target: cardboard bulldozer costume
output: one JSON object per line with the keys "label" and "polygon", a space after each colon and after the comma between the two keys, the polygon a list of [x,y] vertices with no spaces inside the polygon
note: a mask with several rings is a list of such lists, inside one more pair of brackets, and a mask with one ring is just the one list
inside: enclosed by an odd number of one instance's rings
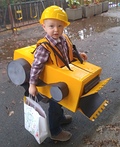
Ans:
{"label": "cardboard bulldozer costume", "polygon": [[[53,64],[46,64],[43,72],[41,76],[40,75],[40,80],[37,88],[40,95],[44,100],[44,97],[51,98],[56,101],[63,106],[73,112],[75,112],[78,110],[83,113],[86,117],[92,121],[94,121],[100,114],[108,103],[108,101],[101,98],[98,92],[102,87],[104,87],[110,79],[110,78],[106,79],[102,81],[100,80],[101,68],[88,62],[84,62],[82,63],[77,59],[76,59],[69,65],[71,70],[70,70],[65,66],[61,68],[57,67]],[[14,60],[8,64],[8,75],[11,81],[16,85],[25,86],[25,84],[28,84],[29,80],[29,76],[31,65],[33,61],[34,57],[33,52],[37,46],[34,45],[30,46],[15,50],[14,55]]]}

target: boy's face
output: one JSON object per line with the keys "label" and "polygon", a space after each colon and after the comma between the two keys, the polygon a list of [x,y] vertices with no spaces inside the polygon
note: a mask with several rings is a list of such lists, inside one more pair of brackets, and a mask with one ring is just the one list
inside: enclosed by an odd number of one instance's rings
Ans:
{"label": "boy's face", "polygon": [[61,20],[51,19],[46,19],[48,20],[44,20],[43,28],[48,35],[55,39],[57,39],[62,35],[64,28],[64,22],[60,21]]}

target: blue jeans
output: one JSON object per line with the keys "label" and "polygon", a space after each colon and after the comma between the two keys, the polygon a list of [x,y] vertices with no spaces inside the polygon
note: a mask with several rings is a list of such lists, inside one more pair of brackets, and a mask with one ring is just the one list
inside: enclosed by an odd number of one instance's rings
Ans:
{"label": "blue jeans", "polygon": [[52,100],[49,100],[49,107],[48,111],[49,119],[49,125],[50,131],[52,136],[55,136],[59,134],[62,130],[60,125],[60,121],[64,119],[65,119],[65,117],[63,111],[62,106],[56,102]]}

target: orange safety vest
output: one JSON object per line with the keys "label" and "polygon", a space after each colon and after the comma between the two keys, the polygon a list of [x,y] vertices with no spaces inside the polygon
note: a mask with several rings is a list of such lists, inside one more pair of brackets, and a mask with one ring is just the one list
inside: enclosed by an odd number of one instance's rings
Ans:
{"label": "orange safety vest", "polygon": [[[37,42],[37,46],[41,45],[50,52],[50,57],[48,61],[48,62],[53,64],[59,67],[61,67],[65,66],[64,61],[63,63],[60,59],[55,53],[52,49],[53,48],[59,53],[62,58],[65,58],[63,56],[57,47],[56,47],[45,38],[42,39],[41,39]],[[73,47],[72,43],[68,37],[68,36],[64,34],[64,36],[66,40],[68,47],[69,51],[67,52],[69,53],[68,58],[71,63],[73,60]],[[46,43],[47,41],[47,45]],[[51,45],[48,45],[49,44]]]}

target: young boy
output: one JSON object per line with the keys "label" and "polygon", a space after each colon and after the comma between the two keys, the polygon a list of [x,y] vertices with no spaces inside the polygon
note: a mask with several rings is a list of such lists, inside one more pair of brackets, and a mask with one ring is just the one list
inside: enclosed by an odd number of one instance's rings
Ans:
{"label": "young boy", "polygon": [[[73,50],[72,45],[68,42],[66,37],[63,36],[63,32],[65,27],[66,27],[70,24],[68,21],[67,15],[65,11],[61,8],[57,6],[51,6],[47,8],[43,11],[40,21],[40,25],[41,24],[46,33],[46,34],[44,38],[38,42],[36,50],[34,56],[34,60],[31,69],[30,75],[30,79],[29,83],[30,83],[29,89],[29,93],[33,96],[36,96],[38,92],[36,86],[38,79],[41,73],[44,69],[45,64],[48,62],[50,62],[54,64],[59,67],[65,66],[63,62],[56,56],[54,57],[52,56],[52,52],[49,47],[41,43],[44,41],[48,42],[65,60],[68,65],[73,59]],[[63,110],[60,105],[56,102],[50,99],[49,102],[49,126],[51,134],[51,139],[61,141],[66,141],[70,139],[72,135],[70,132],[62,130],[61,127],[62,124],[67,124],[71,122],[72,121],[72,117],[69,115],[64,115]],[[84,53],[80,53],[80,55],[83,60],[87,60],[87,55]],[[56,62],[55,60],[56,58]]]}

